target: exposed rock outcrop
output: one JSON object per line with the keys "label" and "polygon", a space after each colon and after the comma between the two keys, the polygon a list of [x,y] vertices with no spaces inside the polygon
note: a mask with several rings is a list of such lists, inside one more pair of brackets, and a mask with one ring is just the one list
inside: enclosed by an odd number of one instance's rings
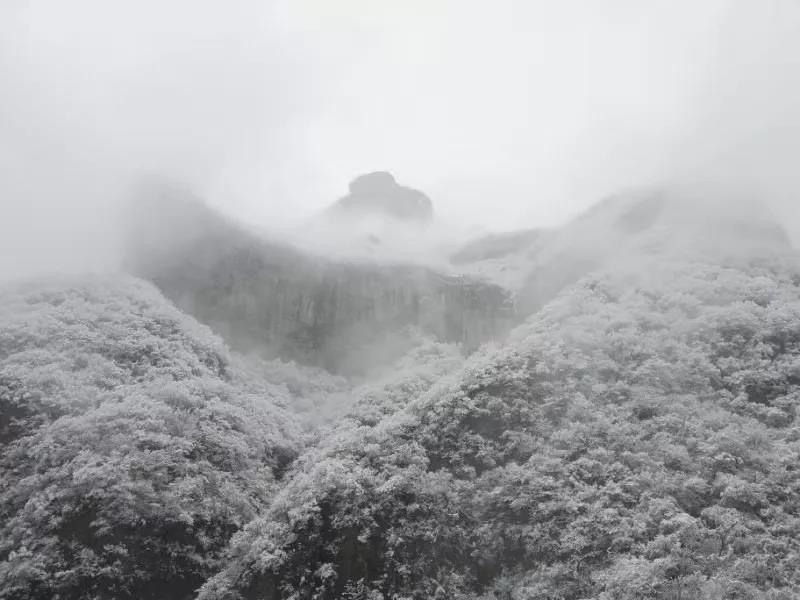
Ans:
{"label": "exposed rock outcrop", "polygon": [[336,202],[328,211],[331,216],[366,216],[379,215],[407,221],[425,222],[432,218],[433,213],[432,202],[422,191],[399,185],[391,173],[384,171],[378,171],[359,176],[349,184],[349,194]]}
{"label": "exposed rock outcrop", "polygon": [[387,363],[406,352],[416,338],[415,329],[442,341],[462,343],[467,350],[504,334],[513,323],[513,304],[507,291],[496,285],[465,277],[444,275],[424,266],[393,264],[333,262],[250,234],[199,203],[172,190],[138,200],[159,204],[151,213],[160,215],[158,223],[142,223],[143,231],[134,235],[137,245],[131,270],[155,283],[176,304],[221,334],[233,348],[325,367],[334,372],[357,374]]}

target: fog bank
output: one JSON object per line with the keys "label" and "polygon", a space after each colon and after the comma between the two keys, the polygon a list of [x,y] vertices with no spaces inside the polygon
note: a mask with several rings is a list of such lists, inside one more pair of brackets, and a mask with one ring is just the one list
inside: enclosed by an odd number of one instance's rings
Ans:
{"label": "fog bank", "polygon": [[16,275],[37,271],[113,267],[120,232],[117,205],[142,173],[158,173],[180,182],[236,218],[260,228],[280,228],[315,213],[343,194],[349,180],[360,173],[383,168],[431,196],[438,217],[463,225],[495,230],[559,224],[620,187],[689,180],[737,182],[763,191],[795,236],[799,230],[795,214],[800,118],[800,4],[787,0],[753,3],[706,0],[689,4],[664,1],[562,2],[403,2],[244,1],[224,6],[211,1],[139,2],[12,0],[0,6],[0,273]]}

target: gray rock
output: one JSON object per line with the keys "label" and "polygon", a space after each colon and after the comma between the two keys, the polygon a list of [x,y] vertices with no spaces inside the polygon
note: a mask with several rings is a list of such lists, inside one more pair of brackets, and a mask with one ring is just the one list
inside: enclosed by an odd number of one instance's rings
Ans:
{"label": "gray rock", "polygon": [[362,264],[326,260],[249,233],[190,198],[161,194],[149,199],[157,204],[151,212],[159,215],[157,227],[150,223],[133,237],[139,243],[131,260],[131,271],[154,282],[177,306],[213,328],[236,350],[301,362],[345,374],[361,374],[399,358],[414,344],[419,332],[442,341],[460,343],[468,351],[489,340],[498,339],[513,325],[514,309],[510,294],[499,286],[462,277],[447,276],[424,266],[401,264]]}
{"label": "gray rock", "polygon": [[432,218],[433,210],[431,200],[422,192],[411,188],[399,185],[391,173],[382,171],[360,175],[349,184],[349,194],[336,202],[328,211],[329,215],[337,217],[372,215],[381,215],[405,221],[427,221]]}

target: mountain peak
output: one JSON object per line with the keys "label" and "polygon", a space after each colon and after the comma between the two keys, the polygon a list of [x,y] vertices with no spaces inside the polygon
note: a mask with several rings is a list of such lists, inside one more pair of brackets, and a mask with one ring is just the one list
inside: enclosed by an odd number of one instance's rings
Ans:
{"label": "mountain peak", "polygon": [[338,200],[328,211],[338,216],[383,216],[404,221],[426,222],[432,218],[433,212],[431,200],[421,191],[400,185],[389,171],[376,171],[358,176],[350,182],[348,195]]}

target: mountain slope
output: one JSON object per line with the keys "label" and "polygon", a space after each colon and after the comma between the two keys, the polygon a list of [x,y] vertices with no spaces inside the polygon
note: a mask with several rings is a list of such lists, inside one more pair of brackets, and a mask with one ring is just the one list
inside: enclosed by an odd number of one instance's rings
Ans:
{"label": "mountain slope", "polygon": [[320,366],[336,372],[362,375],[374,367],[389,364],[410,349],[416,337],[411,328],[445,342],[462,343],[468,350],[506,333],[514,320],[513,305],[507,292],[497,285],[442,274],[424,266],[398,263],[335,262],[260,238],[230,223],[188,196],[167,189],[146,193],[142,201],[160,216],[158,223],[141,222],[132,237],[131,267],[135,273],[152,281],[179,306],[221,334],[234,349]]}
{"label": "mountain slope", "polygon": [[[247,233],[194,203],[166,202],[159,226],[137,235],[137,264],[179,303],[217,328],[241,349],[275,352],[343,371],[359,366],[371,376],[359,386],[313,367],[232,354],[207,327],[177,310],[152,284],[127,276],[8,286],[0,289],[0,598],[193,598],[204,600],[437,598],[495,600],[716,600],[731,599],[786,600],[800,596],[800,257],[789,248],[781,228],[748,199],[727,210],[721,198],[645,193],[612,197],[562,229],[496,236],[466,247],[457,267],[512,266],[507,288],[441,275],[427,268],[325,261]],[[460,346],[494,337],[524,310],[533,314],[498,346],[484,346],[465,359]],[[287,333],[308,326],[322,328],[299,341]],[[518,312],[507,305],[513,292]]]}
{"label": "mountain slope", "polygon": [[277,478],[300,449],[301,431],[283,406],[288,401],[282,388],[260,386],[258,394],[237,379],[225,346],[207,329],[171,306],[152,285],[131,278],[107,277],[54,283],[5,286],[0,293],[0,596],[7,599],[58,598],[188,598],[218,566],[220,554],[233,532],[258,514],[275,490]]}
{"label": "mountain slope", "polygon": [[648,271],[638,268],[591,276],[558,297],[513,334],[508,346],[473,357],[461,372],[412,397],[410,403],[373,424],[354,415],[343,427],[298,461],[285,488],[275,498],[269,510],[234,539],[226,569],[204,586],[201,599],[244,598],[495,598],[499,599],[792,598],[800,594],[800,492],[798,399],[800,395],[800,275],[796,256],[778,264],[741,264],[726,267],[700,262],[658,262]]}
{"label": "mountain slope", "polygon": [[[518,314],[528,315],[548,302],[561,290],[597,269],[612,268],[632,260],[695,259],[699,258],[716,263],[743,257],[766,256],[787,252],[790,248],[789,237],[756,191],[730,188],[716,184],[693,184],[680,186],[666,186],[631,190],[606,198],[562,227],[545,231],[520,232],[517,236],[508,234],[469,244],[451,257],[454,271],[498,284],[513,293]],[[492,242],[506,251],[497,256],[488,251]],[[463,261],[464,252],[471,258]]]}

